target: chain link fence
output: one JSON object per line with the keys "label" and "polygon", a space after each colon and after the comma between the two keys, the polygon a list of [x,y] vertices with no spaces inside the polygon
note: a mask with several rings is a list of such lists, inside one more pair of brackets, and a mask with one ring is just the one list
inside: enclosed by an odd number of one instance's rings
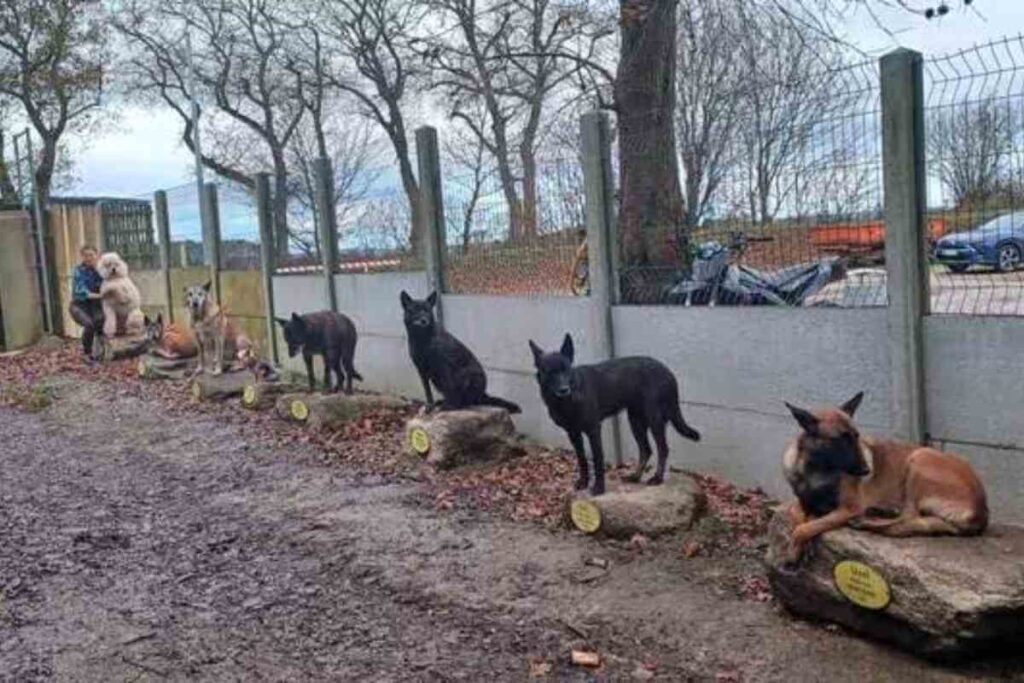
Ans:
{"label": "chain link fence", "polygon": [[[804,76],[796,81],[768,82],[734,92],[727,125],[710,134],[679,127],[680,171],[684,205],[676,223],[667,232],[675,235],[672,256],[653,262],[632,263],[623,255],[620,279],[622,302],[627,304],[833,306],[842,307],[886,306],[884,270],[885,225],[882,216],[880,93],[877,62],[866,62]],[[623,242],[636,227],[620,223],[619,232]]]}
{"label": "chain link fence", "polygon": [[1024,195],[1024,37],[1014,37],[967,49],[950,55],[925,59],[927,166],[930,222],[942,226],[943,234],[925,246],[931,262],[931,309],[932,314],[1024,315]]}

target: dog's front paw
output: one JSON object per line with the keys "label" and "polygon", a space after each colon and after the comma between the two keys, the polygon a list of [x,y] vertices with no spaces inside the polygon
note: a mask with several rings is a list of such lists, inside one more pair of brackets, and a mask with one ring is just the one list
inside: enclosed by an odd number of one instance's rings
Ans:
{"label": "dog's front paw", "polygon": [[664,483],[664,476],[656,474],[647,480],[646,484],[650,486],[655,486],[660,485]]}
{"label": "dog's front paw", "polygon": [[590,490],[591,495],[596,496],[603,495],[605,492],[605,483],[602,481],[596,481]]}
{"label": "dog's front paw", "polygon": [[589,481],[588,482],[589,477],[580,475],[575,481],[574,486],[575,490],[583,490],[587,488]]}

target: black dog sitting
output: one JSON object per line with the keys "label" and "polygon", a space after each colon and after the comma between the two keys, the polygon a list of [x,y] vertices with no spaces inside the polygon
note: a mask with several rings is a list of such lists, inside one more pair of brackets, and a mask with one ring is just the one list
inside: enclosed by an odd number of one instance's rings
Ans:
{"label": "black dog sitting", "polygon": [[647,357],[625,357],[596,364],[573,367],[574,349],[571,337],[567,333],[559,352],[546,353],[531,340],[529,344],[533,355],[542,397],[554,422],[568,433],[578,460],[579,476],[576,482],[576,489],[586,488],[589,476],[582,435],[586,434],[590,442],[595,476],[591,492],[596,496],[605,492],[604,460],[601,436],[601,421],[625,409],[640,453],[637,469],[630,479],[638,482],[652,454],[647,437],[647,430],[652,431],[658,450],[658,462],[656,472],[647,482],[653,485],[664,483],[668,454],[666,438],[666,423],[670,421],[681,436],[699,442],[700,434],[686,423],[681,413],[677,381],[669,369],[657,360]]}
{"label": "black dog sitting", "polygon": [[410,355],[422,381],[428,406],[434,406],[431,383],[444,395],[440,410],[452,410],[482,405],[501,407],[512,413],[521,413],[520,407],[514,403],[486,394],[486,375],[482,366],[470,350],[454,336],[438,328],[433,312],[438,293],[434,292],[424,300],[413,299],[407,292],[402,291],[400,297],[408,339]]}
{"label": "black dog sitting", "polygon": [[[357,338],[356,328],[350,319],[341,313],[323,311],[300,316],[294,312],[289,320],[277,319],[278,323],[282,326],[290,358],[301,351],[307,370],[310,392],[315,389],[315,377],[313,367],[313,354],[323,355],[325,382],[328,392],[336,391],[344,385],[345,393],[351,394],[353,379],[364,380],[354,368],[353,361]],[[337,383],[332,387],[330,375],[333,370]]]}

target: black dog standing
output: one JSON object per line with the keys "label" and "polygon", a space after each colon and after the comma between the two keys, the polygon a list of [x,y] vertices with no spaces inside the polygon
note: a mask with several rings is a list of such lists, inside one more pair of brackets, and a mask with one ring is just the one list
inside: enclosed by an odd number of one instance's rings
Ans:
{"label": "black dog standing", "polygon": [[[341,313],[323,311],[300,316],[294,312],[290,320],[277,319],[278,323],[282,326],[290,357],[294,357],[301,350],[308,374],[310,391],[315,390],[315,376],[313,368],[313,356],[318,353],[324,357],[325,383],[328,391],[336,391],[344,385],[344,392],[351,395],[353,379],[364,380],[354,368],[353,361],[357,338],[356,328],[350,319]],[[330,375],[333,369],[337,383],[332,387]]]}
{"label": "black dog standing", "polygon": [[470,350],[454,336],[438,328],[433,312],[437,299],[437,293],[433,292],[424,300],[413,299],[407,292],[401,291],[400,299],[404,314],[404,323],[407,331],[410,356],[421,378],[428,406],[434,406],[431,381],[443,396],[440,410],[452,410],[482,405],[501,407],[512,413],[521,413],[520,407],[514,403],[486,394],[486,375],[482,366]]}
{"label": "black dog standing", "polygon": [[570,335],[566,334],[560,352],[546,353],[531,340],[529,344],[533,355],[542,397],[554,422],[568,433],[578,460],[579,476],[575,484],[577,489],[587,488],[589,473],[582,437],[585,433],[590,441],[595,476],[591,492],[600,496],[605,490],[604,457],[601,436],[601,421],[625,409],[640,453],[637,470],[629,479],[638,482],[652,454],[647,437],[647,430],[652,431],[658,450],[657,472],[646,482],[653,485],[664,483],[668,454],[665,423],[670,422],[683,437],[699,442],[700,434],[686,423],[681,413],[677,381],[668,368],[657,360],[647,357],[625,357],[596,364],[573,367],[574,349]]}

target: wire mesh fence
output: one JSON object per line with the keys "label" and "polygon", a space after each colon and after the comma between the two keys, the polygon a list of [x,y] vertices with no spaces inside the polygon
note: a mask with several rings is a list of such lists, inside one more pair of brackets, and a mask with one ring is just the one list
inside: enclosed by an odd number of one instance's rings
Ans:
{"label": "wire mesh fence", "polygon": [[645,229],[620,220],[621,254],[620,287],[623,303],[685,305],[767,305],[861,307],[887,305],[884,269],[885,226],[882,217],[880,94],[877,63],[867,62],[811,74],[792,80],[772,80],[741,86],[734,93],[727,125],[714,130],[691,124],[696,131],[678,126],[684,203],[676,222],[665,231],[670,237],[660,252],[653,249],[638,259],[625,246],[631,232]]}
{"label": "wire mesh fence", "polygon": [[931,262],[931,309],[932,314],[1024,315],[1024,183],[1024,38],[1017,36],[925,61],[927,168],[930,222],[940,225],[942,234],[925,246]]}
{"label": "wire mesh fence", "polygon": [[448,292],[463,294],[520,294],[577,295],[586,294],[585,283],[574,276],[583,257],[581,247],[585,242],[583,175],[579,159],[556,159],[537,162],[532,182],[521,178],[503,179],[497,171],[444,172],[445,240],[445,285]]}

